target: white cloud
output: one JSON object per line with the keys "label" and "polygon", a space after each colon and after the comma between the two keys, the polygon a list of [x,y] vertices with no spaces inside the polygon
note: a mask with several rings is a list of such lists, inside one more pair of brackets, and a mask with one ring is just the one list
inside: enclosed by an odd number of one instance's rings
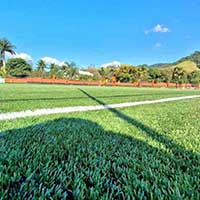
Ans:
{"label": "white cloud", "polygon": [[170,29],[166,27],[165,27],[162,25],[158,25],[160,24],[156,25],[153,29],[154,32],[158,32],[163,33],[170,32]]}
{"label": "white cloud", "polygon": [[157,42],[155,45],[156,48],[159,48],[163,45],[161,43]]}
{"label": "white cloud", "polygon": [[47,64],[55,64],[59,66],[61,66],[65,64],[64,61],[57,60],[56,58],[48,57],[43,57],[42,60]]}
{"label": "white cloud", "polygon": [[117,61],[115,61],[101,65],[101,67],[105,68],[110,66],[114,66],[117,67],[121,65],[121,63]]}
{"label": "white cloud", "polygon": [[150,32],[159,33],[165,33],[170,32],[170,29],[169,28],[164,26],[164,25],[157,24],[156,26],[149,30],[145,30],[145,34],[149,34]]}
{"label": "white cloud", "polygon": [[33,60],[31,56],[29,54],[23,53],[18,53],[20,54],[16,54],[15,57],[21,58],[27,61],[32,61]]}
{"label": "white cloud", "polygon": [[29,54],[25,53],[17,53],[14,55],[12,55],[8,53],[6,53],[6,56],[9,58],[21,58],[27,61],[32,61],[33,60],[31,56]]}

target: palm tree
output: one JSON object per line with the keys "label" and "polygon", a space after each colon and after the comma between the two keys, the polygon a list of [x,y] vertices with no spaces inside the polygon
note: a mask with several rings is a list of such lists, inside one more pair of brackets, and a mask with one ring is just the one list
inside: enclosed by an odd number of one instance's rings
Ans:
{"label": "palm tree", "polygon": [[106,80],[112,80],[113,77],[117,75],[115,74],[118,73],[115,66],[109,65],[111,66],[105,67],[101,67],[99,71],[101,77]]}
{"label": "palm tree", "polygon": [[72,62],[68,63],[70,62],[65,62],[65,64],[61,67],[62,73],[63,71],[63,76],[70,79],[74,79],[78,73],[78,71],[76,63]]}
{"label": "palm tree", "polygon": [[37,70],[41,72],[42,77],[44,77],[45,67],[46,69],[46,64],[42,59],[38,61],[37,65],[37,67],[38,65]]}
{"label": "palm tree", "polygon": [[0,39],[0,55],[2,60],[3,68],[5,71],[6,61],[5,56],[6,52],[10,53],[12,55],[16,54],[14,53],[16,52],[12,49],[15,49],[15,46],[10,43],[6,38],[2,38],[4,39]]}
{"label": "palm tree", "polygon": [[55,63],[51,63],[53,64],[50,64],[50,73],[53,79],[55,79],[58,71],[59,69],[59,68]]}

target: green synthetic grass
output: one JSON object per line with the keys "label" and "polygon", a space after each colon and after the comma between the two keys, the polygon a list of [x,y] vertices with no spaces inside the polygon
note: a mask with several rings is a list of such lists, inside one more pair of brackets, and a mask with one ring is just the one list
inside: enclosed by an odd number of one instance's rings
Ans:
{"label": "green synthetic grass", "polygon": [[[0,198],[6,199],[121,199],[200,199],[200,122],[200,99],[181,101],[119,109],[114,109],[79,113],[63,114],[6,121],[0,123]],[[96,97],[92,98],[89,88],[83,88],[91,97],[87,96],[95,103],[108,103]]]}
{"label": "green synthetic grass", "polygon": [[91,95],[109,104],[114,103],[118,103],[135,101],[150,100],[170,97],[190,95],[196,94],[200,94],[199,90],[168,89],[142,88],[118,87],[105,87],[75,86],[53,85],[44,85],[22,84],[2,84],[0,87],[0,112],[7,112],[27,110],[31,110],[44,108],[65,107],[69,106],[92,105],[97,105],[98,103],[94,101],[83,92],[86,91]]}

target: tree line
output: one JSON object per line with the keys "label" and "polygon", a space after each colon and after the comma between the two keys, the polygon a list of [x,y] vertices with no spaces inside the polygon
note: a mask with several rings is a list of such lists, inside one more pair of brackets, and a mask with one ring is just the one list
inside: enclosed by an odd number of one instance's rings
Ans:
{"label": "tree line", "polygon": [[135,66],[128,64],[122,64],[118,67],[114,66],[100,67],[90,66],[85,69],[84,70],[94,75],[92,76],[84,75],[79,73],[79,67],[73,62],[64,62],[61,66],[54,63],[47,64],[42,59],[37,62],[37,67],[33,68],[32,64],[21,58],[11,58],[6,61],[6,53],[13,55],[15,54],[15,46],[10,43],[7,39],[3,38],[4,39],[0,39],[0,76],[5,77],[33,77],[54,78],[58,78],[74,80],[100,80],[122,82],[163,82],[186,83],[200,84],[200,71],[195,71],[188,73],[178,66],[179,62],[186,60],[191,60],[198,64],[196,66],[200,66],[200,52],[196,52],[189,57],[186,57],[175,63],[177,66],[173,68],[167,67],[169,68],[164,67],[160,68],[150,67],[146,65]]}

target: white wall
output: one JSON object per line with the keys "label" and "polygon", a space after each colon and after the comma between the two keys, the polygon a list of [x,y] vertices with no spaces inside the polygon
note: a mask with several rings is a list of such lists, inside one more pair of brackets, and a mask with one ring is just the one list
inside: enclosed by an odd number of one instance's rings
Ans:
{"label": "white wall", "polygon": [[79,74],[84,75],[91,76],[95,76],[91,73],[86,71],[79,70]]}
{"label": "white wall", "polygon": [[5,79],[0,77],[0,84],[3,83],[5,83]]}

